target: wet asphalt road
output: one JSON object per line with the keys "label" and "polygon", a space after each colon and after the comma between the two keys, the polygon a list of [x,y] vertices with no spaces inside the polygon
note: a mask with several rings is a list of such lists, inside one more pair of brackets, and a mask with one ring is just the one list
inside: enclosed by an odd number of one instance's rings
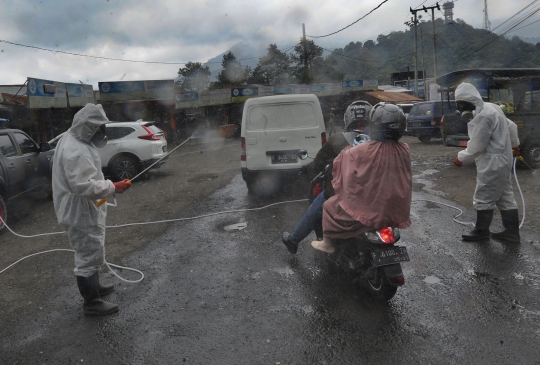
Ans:
{"label": "wet asphalt road", "polygon": [[[496,243],[463,243],[459,238],[468,228],[451,221],[457,211],[420,199],[428,199],[455,205],[425,191],[413,195],[412,227],[402,232],[402,244],[408,246],[411,262],[403,264],[406,283],[389,303],[381,303],[372,299],[326,261],[325,254],[314,251],[309,244],[311,236],[303,242],[297,255],[290,255],[280,241],[281,230],[292,230],[307,207],[307,202],[281,204],[258,210],[226,213],[177,223],[141,250],[127,256],[117,263],[144,271],[145,279],[139,284],[123,284],[108,273],[103,276],[116,284],[116,290],[106,298],[121,305],[118,313],[104,317],[84,317],[73,301],[81,300],[71,277],[59,278],[50,289],[51,297],[38,310],[17,320],[17,324],[2,329],[0,363],[11,364],[407,364],[540,364],[540,306],[538,298],[540,279],[540,246],[536,243],[523,243],[517,247]],[[227,186],[193,208],[193,216],[215,212],[257,208],[276,202],[304,198],[304,191],[291,191],[269,199],[250,197],[241,178],[238,174]],[[247,229],[226,232],[224,227],[236,223],[247,223]],[[474,213],[467,210],[460,220],[471,221]],[[524,230],[522,243],[532,240],[532,233]],[[123,271],[123,275],[135,280],[137,275]]]}

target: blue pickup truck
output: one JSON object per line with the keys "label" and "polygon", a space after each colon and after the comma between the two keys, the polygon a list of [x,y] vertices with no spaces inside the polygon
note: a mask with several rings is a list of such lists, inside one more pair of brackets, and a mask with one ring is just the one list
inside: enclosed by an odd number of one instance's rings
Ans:
{"label": "blue pickup truck", "polygon": [[0,230],[4,228],[3,221],[7,222],[8,216],[8,208],[9,204],[15,202],[17,198],[24,196],[34,199],[43,199],[51,196],[52,157],[54,152],[47,143],[38,144],[23,131],[15,129],[0,129],[0,216],[2,220],[0,224]]}

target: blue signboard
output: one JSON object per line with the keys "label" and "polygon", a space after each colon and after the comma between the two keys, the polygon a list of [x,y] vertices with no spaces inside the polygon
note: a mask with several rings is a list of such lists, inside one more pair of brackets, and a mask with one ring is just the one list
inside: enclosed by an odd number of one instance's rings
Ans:
{"label": "blue signboard", "polygon": [[54,93],[45,93],[44,86],[46,84],[53,84],[55,83],[53,81],[33,78],[28,78],[28,96],[50,97],[54,97]]}
{"label": "blue signboard", "polygon": [[178,102],[186,102],[197,101],[198,99],[198,92],[192,91],[194,92],[185,92],[177,93],[175,97],[177,103]]}
{"label": "blue signboard", "polygon": [[294,94],[295,92],[295,87],[290,85],[276,85],[278,86],[274,86],[274,93],[275,95],[286,94]]}
{"label": "blue signboard", "polygon": [[81,84],[67,83],[66,86],[68,97],[83,97],[84,93],[83,92],[83,85]]}
{"label": "blue signboard", "polygon": [[107,93],[122,93],[137,92],[141,92],[145,91],[144,81],[128,81],[122,82],[99,82],[99,87],[100,93],[106,94]]}
{"label": "blue signboard", "polygon": [[314,85],[310,85],[310,91],[313,93],[324,93],[325,89],[325,86],[321,84],[318,84]]}
{"label": "blue signboard", "polygon": [[363,80],[349,80],[345,81],[342,81],[342,87],[345,88],[351,88],[362,87],[363,85]]}

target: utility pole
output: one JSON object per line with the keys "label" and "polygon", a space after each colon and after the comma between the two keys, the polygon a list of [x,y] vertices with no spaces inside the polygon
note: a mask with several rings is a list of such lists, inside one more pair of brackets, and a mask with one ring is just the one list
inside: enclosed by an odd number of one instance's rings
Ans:
{"label": "utility pole", "polygon": [[488,15],[488,5],[487,0],[484,0],[484,17],[483,28],[486,30],[490,31],[490,23]]}
{"label": "utility pole", "polygon": [[434,15],[434,11],[435,9],[440,10],[440,6],[437,1],[436,6],[425,7],[427,6],[422,6],[422,8],[414,9],[410,8],[411,14],[412,12],[415,16],[415,20],[416,18],[416,13],[419,11],[423,11],[427,13],[429,9],[430,10],[431,10],[432,21],[433,41],[433,47],[434,73],[434,79],[436,83],[437,75],[437,67],[436,46],[436,41],[435,26],[434,22],[435,18]]}
{"label": "utility pole", "polygon": [[308,63],[307,57],[308,53],[307,48],[306,34],[305,29],[305,25],[306,24],[302,23],[303,35],[304,55],[304,64],[305,80],[306,84],[309,84],[309,80]]}
{"label": "utility pole", "polygon": [[[412,17],[410,22],[405,22],[405,24],[409,26],[413,26],[414,24],[415,39],[414,44],[414,96],[418,97],[418,60],[417,62],[418,57],[417,36],[417,24],[418,22],[416,12],[413,12],[414,16],[414,20]],[[412,7],[411,10],[412,12]]]}

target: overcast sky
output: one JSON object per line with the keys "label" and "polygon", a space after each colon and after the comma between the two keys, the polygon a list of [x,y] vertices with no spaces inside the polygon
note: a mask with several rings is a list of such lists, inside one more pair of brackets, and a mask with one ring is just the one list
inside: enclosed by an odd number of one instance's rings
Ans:
{"label": "overcast sky", "polygon": [[[174,79],[183,62],[196,61],[203,63],[243,41],[258,50],[257,56],[264,56],[266,47],[272,43],[285,50],[298,43],[302,35],[302,22],[308,36],[322,36],[338,31],[356,21],[381,4],[384,0],[191,0],[0,0],[0,85],[23,84],[30,77],[72,83],[81,81],[97,87],[98,81],[117,81]],[[324,38],[312,38],[317,45],[327,49],[342,48],[350,42],[375,40],[378,35],[407,29],[403,23],[411,18],[409,7],[428,6],[435,5],[433,1],[386,0],[377,10],[341,32]],[[488,0],[488,14],[492,29],[532,2],[535,8],[540,8],[540,4],[531,0]],[[483,28],[484,0],[456,0],[453,19],[460,19],[477,28]],[[539,20],[539,22],[509,34],[530,37],[540,35],[540,11],[516,28]],[[113,61],[94,57],[98,57],[155,63]],[[53,51],[80,54],[93,57],[82,57]],[[436,10],[436,17],[443,18],[443,13]],[[25,46],[47,49],[42,50]]]}

